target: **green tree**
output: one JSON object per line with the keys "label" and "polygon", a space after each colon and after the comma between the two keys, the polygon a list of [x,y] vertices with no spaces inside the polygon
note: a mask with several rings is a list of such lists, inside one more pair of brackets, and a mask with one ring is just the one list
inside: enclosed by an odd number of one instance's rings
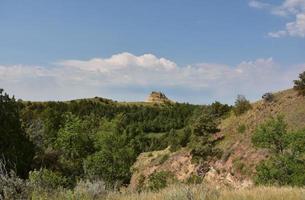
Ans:
{"label": "green tree", "polygon": [[217,127],[218,124],[211,114],[203,112],[197,119],[194,123],[191,137],[189,145],[190,149],[191,147],[192,160],[194,161],[202,164],[216,156],[219,156],[221,152],[220,151],[219,149],[215,148],[215,143],[212,138],[212,135],[218,131],[220,130]]}
{"label": "green tree", "polygon": [[276,118],[272,118],[263,124],[258,127],[252,137],[252,142],[256,147],[265,148],[269,149],[271,154],[270,158],[261,162],[257,167],[256,170],[257,171],[255,179],[257,183],[262,184],[292,185],[302,186],[305,185],[305,177],[304,173],[305,169],[305,146],[305,130],[290,132],[287,131],[287,125],[281,115]]}
{"label": "green tree", "polygon": [[276,118],[272,118],[263,124],[258,127],[252,137],[252,141],[255,146],[258,147],[263,148],[267,148],[269,149],[275,153],[283,153],[288,144],[287,138],[288,139],[287,125],[284,120],[283,116],[277,116]]}
{"label": "green tree", "polygon": [[83,160],[94,150],[93,143],[89,137],[85,129],[81,120],[76,116],[70,113],[66,113],[64,116],[64,126],[60,128],[57,135],[57,139],[55,141],[55,149],[59,150],[61,154],[60,159],[61,164],[62,163],[63,167],[68,174],[73,177],[75,176],[79,176],[83,174],[82,169],[83,171],[82,164]]}
{"label": "green tree", "polygon": [[297,90],[300,95],[305,96],[305,70],[303,73],[299,74],[299,80],[294,80],[294,89]]}
{"label": "green tree", "polygon": [[240,115],[244,113],[250,109],[251,109],[251,105],[249,101],[245,98],[246,97],[242,95],[238,95],[236,100],[235,103],[234,109],[233,109],[236,116]]}
{"label": "green tree", "polygon": [[85,175],[92,179],[102,179],[106,184],[108,188],[114,188],[119,185],[124,184],[128,184],[131,176],[130,168],[134,162],[136,158],[137,154],[135,154],[134,149],[129,145],[129,141],[127,135],[123,132],[118,131],[117,126],[120,120],[116,119],[108,123],[105,120],[101,130],[97,135],[95,145],[97,150],[93,155],[88,156],[84,163]]}
{"label": "green tree", "polygon": [[28,171],[29,171],[32,159],[34,155],[34,148],[33,144],[29,141],[22,128],[19,113],[19,107],[17,103],[14,98],[10,98],[8,94],[4,93],[2,89],[0,89],[0,156],[4,157],[6,161],[8,169],[12,169],[17,171],[17,174],[23,177],[27,176]]}

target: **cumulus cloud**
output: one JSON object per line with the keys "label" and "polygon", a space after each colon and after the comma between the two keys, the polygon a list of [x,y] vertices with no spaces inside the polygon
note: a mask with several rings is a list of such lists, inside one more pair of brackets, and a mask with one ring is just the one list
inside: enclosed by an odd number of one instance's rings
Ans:
{"label": "cumulus cloud", "polygon": [[249,2],[249,6],[256,8],[262,9],[263,8],[268,8],[272,14],[284,17],[293,17],[294,19],[293,21],[287,22],[284,29],[276,31],[270,32],[269,31],[268,36],[275,38],[285,37],[283,36],[299,37],[304,38],[305,36],[305,0],[286,0],[280,5],[273,5],[265,3],[258,1],[251,1]]}
{"label": "cumulus cloud", "polygon": [[174,62],[165,58],[160,58],[151,54],[146,54],[138,56],[128,53],[120,53],[107,58],[97,58],[86,60],[66,60],[58,62],[56,65],[47,67],[18,65],[14,66],[0,66],[0,86],[21,98],[33,100],[58,100],[99,96],[117,99],[118,100],[144,100],[147,94],[152,90],[160,90],[165,92],[174,99],[180,101],[187,101],[195,103],[210,102],[214,100],[218,100],[229,103],[233,102],[236,95],[240,93],[247,95],[251,99],[258,99],[263,92],[283,89],[291,86],[292,80],[297,77],[298,73],[305,69],[305,65],[291,66],[289,70],[285,70],[271,58],[259,59],[252,61],[243,61],[235,66],[213,63],[202,63],[185,66],[179,66]]}

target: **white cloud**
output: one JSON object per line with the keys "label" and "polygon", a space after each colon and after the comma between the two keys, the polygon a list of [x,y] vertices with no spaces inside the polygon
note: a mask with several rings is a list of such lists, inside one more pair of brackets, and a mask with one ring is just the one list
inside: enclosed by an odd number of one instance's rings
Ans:
{"label": "white cloud", "polygon": [[260,9],[267,8],[271,5],[270,4],[262,2],[256,0],[252,0],[249,2],[249,6],[251,7]]}
{"label": "white cloud", "polygon": [[116,70],[121,70],[126,68],[135,67],[146,69],[163,70],[169,70],[173,69],[177,67],[175,63],[171,61],[164,58],[158,58],[154,55],[150,54],[145,54],[141,56],[136,57],[138,56],[125,52],[118,54],[114,55],[110,58],[106,59],[95,58],[87,61],[72,60],[68,60],[58,63],[63,66],[74,67],[78,68],[82,70],[91,71],[97,71],[103,73],[105,73]]}
{"label": "white cloud", "polygon": [[268,36],[275,38],[285,37],[283,36],[299,37],[304,38],[305,36],[305,0],[285,0],[280,6],[263,3],[259,1],[250,1],[249,6],[256,8],[268,8],[272,14],[285,17],[293,17],[294,19],[293,21],[287,22],[284,29],[268,33]]}
{"label": "white cloud", "polygon": [[88,60],[68,60],[59,62],[56,66],[50,67],[28,66],[19,65],[13,66],[0,66],[0,86],[20,98],[35,100],[58,100],[99,96],[114,98],[120,100],[143,100],[150,90],[161,90],[171,94],[174,99],[182,101],[199,102],[209,102],[213,100],[219,100],[225,102],[233,102],[236,95],[240,93],[247,95],[252,99],[259,98],[262,92],[278,90],[292,86],[292,80],[297,77],[298,73],[305,69],[305,65],[295,66],[291,66],[288,71],[283,69],[271,58],[263,59],[259,59],[252,61],[243,61],[236,66],[231,66],[222,64],[208,63],[203,63],[185,66],[179,66],[174,62],[164,58],[159,58],[151,54],[146,54],[139,57],[129,53],[121,53],[108,58],[96,58]]}

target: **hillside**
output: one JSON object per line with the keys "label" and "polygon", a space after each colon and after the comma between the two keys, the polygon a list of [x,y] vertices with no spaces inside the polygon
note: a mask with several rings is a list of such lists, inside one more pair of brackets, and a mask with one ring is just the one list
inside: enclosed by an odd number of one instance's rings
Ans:
{"label": "hillside", "polygon": [[[216,134],[222,138],[217,145],[223,152],[221,159],[210,163],[210,169],[205,175],[205,181],[220,185],[225,185],[237,188],[251,186],[252,182],[251,178],[255,171],[255,167],[260,161],[268,156],[268,151],[254,148],[251,142],[251,137],[256,127],[268,119],[272,116],[283,115],[289,130],[296,130],[305,128],[305,98],[298,95],[293,89],[287,90],[275,93],[273,101],[269,102],[262,100],[252,103],[252,109],[242,115],[237,117],[232,113],[226,118],[222,120],[219,126],[220,131]],[[131,181],[131,188],[135,188],[139,182],[139,178],[144,176],[146,181],[149,176],[157,172],[167,171],[171,173],[180,181],[185,182],[193,176],[191,175],[197,175],[200,170],[200,166],[193,164],[192,165],[190,151],[185,148],[173,153],[167,149],[162,151],[142,153],[138,158],[133,168],[134,172]]]}
{"label": "hillside", "polygon": [[218,170],[233,174],[239,178],[244,178],[253,175],[254,169],[257,163],[267,155],[266,151],[253,148],[251,141],[251,136],[257,126],[261,124],[272,116],[283,115],[285,121],[288,125],[288,130],[297,130],[305,128],[305,98],[299,95],[292,89],[282,91],[274,94],[274,100],[271,102],[266,102],[261,100],[252,104],[252,109],[246,113],[238,117],[232,115],[228,118],[222,121],[220,128],[221,132],[219,133],[224,135],[224,140],[220,141],[219,147],[224,150],[224,155],[222,159],[214,164],[214,167]]}

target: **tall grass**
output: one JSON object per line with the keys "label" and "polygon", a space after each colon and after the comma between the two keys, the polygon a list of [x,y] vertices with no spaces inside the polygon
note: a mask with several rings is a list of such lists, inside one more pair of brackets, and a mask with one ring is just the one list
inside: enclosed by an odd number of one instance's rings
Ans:
{"label": "tall grass", "polygon": [[305,189],[301,188],[283,187],[256,187],[249,189],[217,189],[207,188],[202,185],[195,185],[193,186],[173,186],[165,189],[157,193],[147,192],[138,194],[134,193],[124,194],[109,194],[108,199],[111,200],[175,200],[305,200]]}
{"label": "tall grass", "polygon": [[140,193],[134,192],[127,190],[119,192],[108,192],[107,194],[103,193],[99,196],[94,196],[94,199],[87,191],[69,190],[63,190],[50,194],[36,193],[32,199],[55,199],[59,200],[68,199],[90,200],[88,199],[113,200],[305,200],[305,188],[281,187],[255,187],[248,189],[217,189],[200,184],[201,185],[173,185],[157,192],[144,191]]}

